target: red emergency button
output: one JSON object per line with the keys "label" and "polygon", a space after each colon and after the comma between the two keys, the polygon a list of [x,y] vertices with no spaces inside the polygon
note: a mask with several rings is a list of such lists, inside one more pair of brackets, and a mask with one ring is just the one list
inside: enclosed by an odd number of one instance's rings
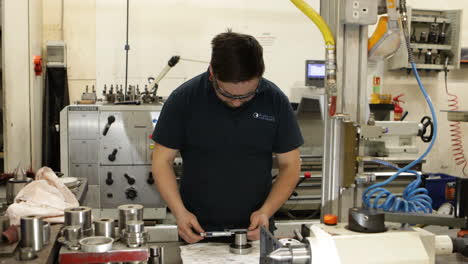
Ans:
{"label": "red emergency button", "polygon": [[311,176],[311,172],[305,172],[304,175],[305,178],[311,178],[312,174]]}

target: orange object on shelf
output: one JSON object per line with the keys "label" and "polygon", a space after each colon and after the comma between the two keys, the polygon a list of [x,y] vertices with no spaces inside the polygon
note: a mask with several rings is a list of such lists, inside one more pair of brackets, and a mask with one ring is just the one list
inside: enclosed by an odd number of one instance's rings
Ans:
{"label": "orange object on shelf", "polygon": [[326,214],[323,219],[324,223],[324,224],[329,225],[336,225],[338,222],[338,217],[336,215],[330,214]]}

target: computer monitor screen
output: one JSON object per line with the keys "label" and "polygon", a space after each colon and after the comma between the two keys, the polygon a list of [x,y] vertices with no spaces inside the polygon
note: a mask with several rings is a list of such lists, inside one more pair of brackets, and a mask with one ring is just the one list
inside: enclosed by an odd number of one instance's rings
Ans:
{"label": "computer monitor screen", "polygon": [[308,70],[307,74],[309,78],[324,78],[325,76],[325,65],[323,64],[308,64]]}
{"label": "computer monitor screen", "polygon": [[307,86],[311,86],[322,87],[324,86],[325,72],[325,65],[324,61],[314,60],[307,60],[306,63],[306,78],[305,82]]}

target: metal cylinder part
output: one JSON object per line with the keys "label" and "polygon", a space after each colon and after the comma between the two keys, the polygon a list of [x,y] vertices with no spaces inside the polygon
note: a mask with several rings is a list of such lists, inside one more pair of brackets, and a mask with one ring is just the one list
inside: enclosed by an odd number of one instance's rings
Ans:
{"label": "metal cylinder part", "polygon": [[27,178],[19,179],[12,178],[7,181],[6,190],[6,200],[8,204],[12,204],[13,203],[15,198],[21,189],[31,182],[32,180],[31,178]]}
{"label": "metal cylinder part", "polygon": [[130,248],[135,248],[140,247],[145,244],[148,240],[148,236],[147,232],[135,233],[126,233],[124,229],[122,239],[125,244]]}
{"label": "metal cylinder part", "polygon": [[149,250],[150,256],[148,260],[148,264],[163,264],[164,262],[164,247],[158,246],[153,246],[149,248]]}
{"label": "metal cylinder part", "polygon": [[73,225],[75,226],[65,226],[63,230],[63,234],[65,241],[76,243],[82,238],[82,227],[78,225]]}
{"label": "metal cylinder part", "polygon": [[250,253],[252,250],[252,245],[248,243],[247,238],[247,232],[245,231],[237,231],[239,232],[235,232],[235,239],[234,243],[230,245],[230,252],[235,254],[242,255]]}
{"label": "metal cylinder part", "polygon": [[28,247],[24,248],[20,248],[18,258],[19,256],[19,260],[24,261],[28,260],[32,260],[36,258],[37,257],[36,253],[32,248]]}
{"label": "metal cylinder part", "polygon": [[43,221],[40,217],[36,216],[23,216],[20,221],[21,237],[21,242],[20,244],[22,248],[31,247],[35,252],[40,251],[43,247]]}
{"label": "metal cylinder part", "polygon": [[128,221],[142,221],[143,219],[143,206],[138,204],[125,204],[127,205],[122,205],[118,207],[119,213],[119,233],[121,233],[126,227],[127,220]]}
{"label": "metal cylinder part", "polygon": [[103,236],[107,237],[116,238],[115,227],[115,223],[114,219],[108,218],[103,218],[96,220],[94,223],[94,228],[95,236]]}
{"label": "metal cylinder part", "polygon": [[78,207],[65,209],[65,214],[64,212],[65,218],[65,226],[74,226],[78,225],[82,227],[82,231],[84,236],[92,236],[93,234],[92,221],[92,209],[88,207],[82,206]]}
{"label": "metal cylinder part", "polygon": [[125,228],[125,232],[128,233],[142,233],[144,230],[144,222],[142,221],[127,221]]}
{"label": "metal cylinder part", "polygon": [[246,232],[235,232],[235,240],[234,244],[241,246],[246,245],[247,243],[247,236]]}
{"label": "metal cylinder part", "polygon": [[112,247],[114,240],[113,238],[101,236],[94,236],[90,237],[84,238],[79,241],[79,243],[81,247],[81,251],[86,252],[99,253],[106,252],[112,249]]}
{"label": "metal cylinder part", "polygon": [[50,240],[51,232],[50,227],[50,223],[44,221],[43,226],[43,244],[45,245],[49,244]]}

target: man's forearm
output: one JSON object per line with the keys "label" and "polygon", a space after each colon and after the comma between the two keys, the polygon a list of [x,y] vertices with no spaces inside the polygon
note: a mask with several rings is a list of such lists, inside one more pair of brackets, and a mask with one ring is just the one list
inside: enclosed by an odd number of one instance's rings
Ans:
{"label": "man's forearm", "polygon": [[300,162],[298,162],[293,164],[289,164],[283,168],[280,167],[279,175],[277,179],[273,185],[272,189],[267,199],[263,205],[260,210],[266,213],[270,217],[287,201],[291,194],[294,190],[298,181],[299,177],[300,167]]}
{"label": "man's forearm", "polygon": [[171,164],[166,163],[153,163],[152,171],[155,176],[156,187],[159,192],[171,210],[174,215],[176,215],[186,210],[185,206],[183,204],[179,191],[174,171]]}

